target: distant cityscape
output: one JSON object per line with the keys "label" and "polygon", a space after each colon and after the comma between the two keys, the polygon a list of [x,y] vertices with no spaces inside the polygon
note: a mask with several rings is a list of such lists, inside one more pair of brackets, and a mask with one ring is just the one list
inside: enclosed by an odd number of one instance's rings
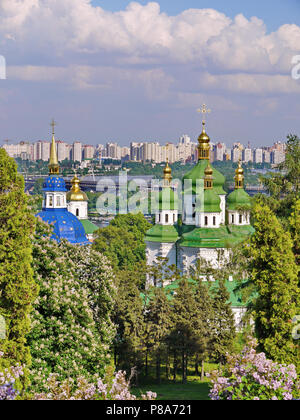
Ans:
{"label": "distant cityscape", "polygon": [[[95,159],[100,160],[110,159],[114,161],[127,161],[158,164],[169,161],[169,163],[182,162],[194,162],[198,160],[198,152],[197,143],[191,141],[191,139],[187,134],[180,137],[178,144],[170,143],[162,145],[158,142],[131,142],[129,147],[121,146],[117,143],[108,142],[106,145],[99,144],[95,146],[84,144],[80,141],[76,141],[72,144],[59,140],[57,142],[57,154],[59,162],[69,160],[80,163],[83,168],[89,166],[89,162]],[[250,144],[245,146],[239,142],[234,143],[230,149],[225,143],[211,143],[211,161],[230,161],[237,162],[240,160],[244,163],[252,162],[259,164],[266,163],[277,165],[285,161],[286,144],[281,142],[274,143],[273,146],[265,147],[251,148]],[[48,162],[50,155],[50,141],[41,141],[32,142],[22,141],[16,144],[13,144],[6,140],[3,147],[10,157],[33,161],[40,161]]]}

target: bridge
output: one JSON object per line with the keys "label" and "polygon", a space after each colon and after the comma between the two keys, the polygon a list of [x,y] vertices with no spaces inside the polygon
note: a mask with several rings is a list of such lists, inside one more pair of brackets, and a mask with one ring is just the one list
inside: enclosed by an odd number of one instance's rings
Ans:
{"label": "bridge", "polygon": [[[119,192],[120,188],[119,180],[120,181],[119,176],[96,176],[94,177],[88,176],[81,179],[80,183],[80,187],[83,191],[88,192],[97,192],[101,191],[100,184],[104,185],[107,179],[111,181],[111,185],[108,186],[108,190]],[[127,176],[127,182],[135,181],[137,183],[141,182],[144,186],[147,191],[153,190],[151,184],[155,177],[150,175],[148,176]],[[40,175],[28,176],[28,175],[24,177],[25,179],[25,187],[26,191],[30,191],[33,187],[38,179],[46,178],[46,175]],[[268,194],[267,190],[261,185],[251,185],[247,184],[244,189],[252,196],[259,193],[264,194]],[[67,177],[63,179],[65,180],[67,189],[70,190],[71,188],[71,178]],[[234,190],[234,183],[229,186],[229,193]]]}

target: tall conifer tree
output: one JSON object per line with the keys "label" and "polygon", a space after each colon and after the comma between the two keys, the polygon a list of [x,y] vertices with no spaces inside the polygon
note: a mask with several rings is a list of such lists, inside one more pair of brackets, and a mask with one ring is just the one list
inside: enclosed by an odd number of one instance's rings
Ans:
{"label": "tall conifer tree", "polygon": [[5,319],[6,327],[6,340],[0,340],[0,351],[4,353],[4,357],[0,361],[8,365],[19,363],[29,366],[30,362],[30,352],[26,342],[26,337],[30,329],[30,322],[29,315],[32,309],[32,303],[37,298],[38,288],[34,281],[31,265],[32,257],[31,235],[34,233],[35,221],[27,206],[27,197],[24,191],[24,179],[17,172],[17,166],[13,159],[8,156],[4,149],[0,149],[0,315]]}
{"label": "tall conifer tree", "polygon": [[289,232],[285,232],[280,222],[268,206],[258,202],[255,206],[253,212],[255,232],[250,241],[247,251],[250,258],[249,269],[250,276],[259,294],[254,306],[255,314],[256,331],[262,350],[266,352],[267,356],[280,363],[292,363],[299,364],[297,352],[299,348],[292,336],[293,325],[292,320],[298,314],[299,308],[298,268],[293,251],[293,244]]}

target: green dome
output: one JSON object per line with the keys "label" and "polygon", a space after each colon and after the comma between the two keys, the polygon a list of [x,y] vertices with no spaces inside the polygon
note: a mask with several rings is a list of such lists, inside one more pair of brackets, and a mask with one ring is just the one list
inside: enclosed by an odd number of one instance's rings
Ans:
{"label": "green dome", "polygon": [[[197,180],[203,179],[204,181],[205,173],[205,169],[207,168],[209,161],[207,160],[199,160],[198,162],[191,171],[186,174],[183,178],[183,189],[184,187],[184,181],[187,180],[192,180],[192,184],[193,194],[196,194],[196,184]],[[223,187],[225,183],[225,177],[218,171],[213,167],[212,166],[213,172],[213,190],[219,195],[226,195],[226,193],[223,188]]]}
{"label": "green dome", "polygon": [[227,198],[227,206],[228,210],[232,210],[233,211],[238,210],[239,207],[249,207],[250,210],[251,204],[251,199],[247,192],[243,189],[235,189]]}
{"label": "green dome", "polygon": [[217,213],[221,212],[221,210],[220,206],[221,200],[218,194],[212,189],[208,189],[204,191],[204,207],[201,206],[201,204],[197,206],[197,210],[201,212],[210,213]]}
{"label": "green dome", "polygon": [[178,210],[178,197],[177,195],[172,188],[168,187],[163,187],[161,191],[156,195],[156,199],[158,206],[159,211],[163,210]]}
{"label": "green dome", "polygon": [[186,247],[201,248],[227,248],[238,245],[245,240],[248,236],[252,235],[255,231],[253,227],[249,225],[243,226],[238,226],[233,225],[229,226],[222,226],[218,228],[196,228],[190,232],[183,234],[180,241],[180,246]]}
{"label": "green dome", "polygon": [[155,225],[146,232],[145,241],[151,242],[168,243],[176,243],[179,238],[178,229],[177,231],[177,226],[169,225],[165,226],[156,224],[158,225]]}

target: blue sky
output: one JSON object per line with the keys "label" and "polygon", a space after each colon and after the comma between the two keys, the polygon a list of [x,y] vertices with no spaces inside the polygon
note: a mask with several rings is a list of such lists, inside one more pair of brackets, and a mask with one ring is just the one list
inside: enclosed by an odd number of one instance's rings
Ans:
{"label": "blue sky", "polygon": [[146,1],[133,2],[117,0],[104,1],[68,0],[2,0],[0,4],[0,55],[5,57],[7,64],[7,80],[0,80],[0,121],[2,138],[14,141],[47,139],[50,135],[49,122],[53,117],[58,121],[57,137],[70,142],[77,140],[92,144],[115,141],[125,145],[133,141],[177,141],[182,134],[189,134],[195,141],[201,128],[201,121],[195,110],[205,102],[213,111],[207,123],[212,142],[223,141],[230,145],[236,141],[258,145],[270,145],[275,141],[284,140],[289,133],[300,134],[300,81],[292,78],[292,58],[300,55],[300,0],[223,1],[163,0],[150,3]]}
{"label": "blue sky", "polygon": [[[300,23],[300,0],[213,0],[158,0],[162,11],[171,14],[176,15],[189,8],[212,8],[220,11],[231,17],[233,17],[241,12],[248,18],[256,16],[264,20],[267,24],[268,30],[273,31],[283,24],[290,23]],[[100,6],[108,10],[117,11],[125,9],[131,0],[93,0],[94,6]],[[142,4],[147,4],[149,0],[142,0],[138,2]]]}

